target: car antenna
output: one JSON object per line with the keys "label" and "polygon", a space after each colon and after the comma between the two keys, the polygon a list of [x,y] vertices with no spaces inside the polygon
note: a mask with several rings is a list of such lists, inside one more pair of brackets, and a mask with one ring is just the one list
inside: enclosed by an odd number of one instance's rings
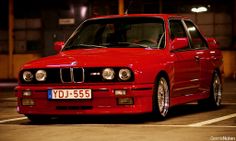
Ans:
{"label": "car antenna", "polygon": [[127,15],[130,7],[132,4],[133,0],[130,0],[129,3],[129,4],[125,12],[125,15]]}

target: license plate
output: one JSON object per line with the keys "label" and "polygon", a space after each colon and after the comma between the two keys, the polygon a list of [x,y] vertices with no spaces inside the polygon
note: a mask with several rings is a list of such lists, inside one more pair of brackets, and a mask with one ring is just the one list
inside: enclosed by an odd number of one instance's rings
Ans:
{"label": "license plate", "polygon": [[92,99],[92,90],[90,89],[49,89],[48,92],[48,99]]}

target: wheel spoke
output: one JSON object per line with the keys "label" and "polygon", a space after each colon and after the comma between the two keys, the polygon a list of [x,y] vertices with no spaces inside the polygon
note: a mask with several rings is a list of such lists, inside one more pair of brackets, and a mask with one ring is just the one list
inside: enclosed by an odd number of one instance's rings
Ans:
{"label": "wheel spoke", "polygon": [[217,106],[220,106],[221,100],[222,91],[222,87],[220,81],[220,79],[218,75],[216,75],[214,79],[213,86],[213,91],[215,103]]}
{"label": "wheel spoke", "polygon": [[160,113],[163,117],[166,116],[167,112],[168,112],[169,104],[169,90],[168,85],[165,79],[163,78],[161,78],[159,82],[158,89],[157,98],[158,106]]}

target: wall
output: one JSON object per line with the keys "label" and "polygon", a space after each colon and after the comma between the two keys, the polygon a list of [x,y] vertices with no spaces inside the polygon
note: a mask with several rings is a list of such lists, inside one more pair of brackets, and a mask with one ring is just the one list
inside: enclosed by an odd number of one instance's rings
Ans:
{"label": "wall", "polygon": [[[14,74],[13,78],[17,78],[18,77],[18,73],[20,69],[21,66],[26,63],[33,60],[40,58],[40,56],[36,54],[14,54],[13,57],[13,74]],[[1,65],[0,74],[0,79],[8,79],[8,55],[6,54],[7,55],[3,54],[5,55],[0,55],[0,67]]]}
{"label": "wall", "polygon": [[201,13],[197,14],[193,13],[182,13],[184,14],[180,14],[180,15],[186,16],[193,20],[197,25],[202,33],[207,37],[212,37],[216,38],[217,41],[222,49],[227,49],[232,48],[232,32],[233,28],[232,19],[231,15],[230,15],[226,13]]}
{"label": "wall", "polygon": [[0,55],[0,67],[1,65],[0,74],[0,79],[7,79],[8,77],[8,55],[6,54],[2,55]]}
{"label": "wall", "polygon": [[[42,25],[40,19],[33,19],[35,20],[30,19],[26,20],[18,19],[16,22],[16,35],[15,52],[20,52],[25,49],[24,45],[20,44],[21,42],[16,41],[37,40],[42,40],[42,45],[43,47],[41,51],[42,55],[52,55],[49,53],[55,53],[52,49],[53,41],[58,40],[65,39],[65,34],[67,38],[72,31],[72,26],[60,28],[57,25],[57,28],[49,30],[52,27],[44,27],[48,29],[41,29]],[[208,37],[215,37],[220,44],[221,47],[226,49],[232,46],[233,22],[231,16],[225,13],[202,13],[200,14],[186,13],[185,13],[179,15],[183,15],[189,17],[195,22],[203,33]],[[223,51],[224,60],[225,76],[231,78],[236,71],[236,51]],[[14,78],[18,77],[17,74],[21,65],[27,62],[41,57],[37,54],[31,54],[28,53],[24,54],[13,54]],[[8,79],[8,54],[0,54],[0,67],[1,65],[0,74],[0,79]],[[7,31],[0,31],[0,52],[6,53],[8,49],[8,38],[7,40],[8,35]],[[24,37],[20,34],[26,29],[30,32],[25,32]],[[43,33],[41,35],[41,30],[45,31]],[[37,39],[32,39],[32,37],[37,37]],[[57,21],[55,19],[55,24]],[[53,36],[56,35],[56,37]]]}
{"label": "wall", "polygon": [[232,78],[236,79],[236,51],[222,51],[223,56],[224,60],[224,67],[225,77],[228,78]]}

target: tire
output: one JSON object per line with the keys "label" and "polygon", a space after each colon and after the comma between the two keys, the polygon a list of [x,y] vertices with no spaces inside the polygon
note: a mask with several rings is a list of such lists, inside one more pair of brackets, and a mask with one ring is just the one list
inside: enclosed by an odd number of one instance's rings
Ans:
{"label": "tire", "polygon": [[222,90],[222,84],[221,79],[218,73],[216,72],[214,72],[211,83],[210,88],[210,94],[208,98],[206,99],[205,99],[198,101],[199,105],[205,108],[208,108],[217,109],[221,106]]}
{"label": "tire", "polygon": [[153,102],[153,111],[154,115],[163,120],[165,119],[168,113],[169,107],[169,100],[170,102],[169,93],[169,86],[167,81],[165,77],[160,77],[157,81],[154,87]]}

